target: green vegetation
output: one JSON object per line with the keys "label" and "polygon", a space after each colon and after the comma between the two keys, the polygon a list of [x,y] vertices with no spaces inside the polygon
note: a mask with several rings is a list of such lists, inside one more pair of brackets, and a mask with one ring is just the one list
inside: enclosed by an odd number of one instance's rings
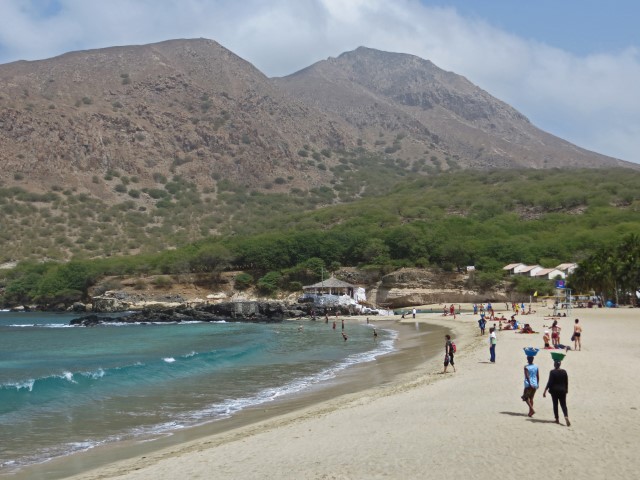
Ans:
{"label": "green vegetation", "polygon": [[[493,288],[502,278],[501,267],[511,262],[537,263],[549,268],[568,261],[585,262],[604,247],[610,257],[620,239],[640,234],[640,173],[629,170],[517,170],[483,172],[458,170],[431,176],[408,176],[407,171],[385,157],[332,152],[339,162],[331,171],[333,183],[309,190],[293,188],[288,192],[261,193],[218,177],[214,196],[201,192],[195,184],[177,175],[169,179],[155,174],[156,188],[126,189],[125,184],[134,181],[113,170],[106,173],[105,180],[121,179],[113,188],[122,189],[121,202],[110,206],[88,194],[57,189],[37,195],[17,187],[0,188],[1,261],[23,259],[19,267],[2,275],[0,287],[5,286],[3,302],[10,304],[38,301],[57,303],[85,296],[88,287],[106,276],[129,275],[201,273],[216,275],[225,270],[240,270],[249,276],[236,279],[239,285],[255,285],[267,295],[279,289],[292,289],[319,279],[318,271],[344,266],[357,266],[383,272],[405,266],[431,267],[449,271],[472,264],[477,268],[469,280],[471,288]],[[625,298],[635,277],[625,272],[623,281],[615,277],[627,260],[614,261],[607,274],[576,277],[575,284]],[[550,285],[525,279],[513,287],[518,291],[544,290]],[[272,182],[284,186],[284,178],[278,176]],[[594,264],[609,265],[600,258]],[[74,271],[61,268],[73,264]]]}
{"label": "green vegetation", "polygon": [[621,303],[635,303],[635,291],[640,290],[640,236],[636,234],[629,234],[620,241],[609,245],[602,245],[588,257],[579,263],[579,267],[570,277],[570,285],[581,292],[593,291],[605,299],[614,299],[616,304]]}

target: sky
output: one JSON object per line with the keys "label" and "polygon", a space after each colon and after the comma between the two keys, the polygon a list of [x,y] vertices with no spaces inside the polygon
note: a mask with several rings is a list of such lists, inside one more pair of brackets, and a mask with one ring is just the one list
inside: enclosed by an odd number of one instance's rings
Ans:
{"label": "sky", "polygon": [[143,44],[177,38],[211,38],[253,64],[268,76],[285,76],[313,63],[362,46],[416,55],[463,76],[524,114],[538,127],[582,147],[640,164],[640,27],[640,2],[633,0],[319,0],[0,0],[0,64],[21,60],[39,60],[71,51],[120,45]]}

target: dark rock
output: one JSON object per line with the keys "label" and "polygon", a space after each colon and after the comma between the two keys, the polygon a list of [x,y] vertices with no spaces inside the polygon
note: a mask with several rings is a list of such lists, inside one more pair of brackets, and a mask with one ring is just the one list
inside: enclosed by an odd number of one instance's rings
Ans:
{"label": "dark rock", "polygon": [[86,305],[80,302],[75,302],[71,307],[71,311],[76,312],[85,312],[88,310],[87,309]]}
{"label": "dark rock", "polygon": [[160,305],[153,305],[141,311],[125,315],[110,317],[93,314],[74,319],[70,323],[71,325],[88,326],[94,326],[103,323],[178,323],[186,321],[198,321],[209,322],[226,321],[249,322],[278,322],[288,318],[297,318],[311,314],[311,306],[305,305],[287,305],[281,302],[255,301],[247,301],[245,302],[227,302],[215,304],[200,305],[193,307],[182,305],[175,307],[164,307]]}

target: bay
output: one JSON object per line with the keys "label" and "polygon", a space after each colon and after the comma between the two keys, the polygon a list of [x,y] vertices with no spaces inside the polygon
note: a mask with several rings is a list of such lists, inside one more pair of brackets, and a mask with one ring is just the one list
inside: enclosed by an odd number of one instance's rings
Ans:
{"label": "bay", "polygon": [[23,467],[120,440],[152,438],[196,425],[230,417],[245,409],[320,387],[347,368],[370,361],[394,349],[395,330],[378,329],[378,341],[373,340],[371,324],[347,322],[348,341],[343,340],[339,322],[336,329],[323,321],[291,321],[275,324],[185,322],[178,324],[107,325],[94,327],[69,327],[67,323],[78,314],[15,313],[1,312],[0,317],[0,471],[16,471]]}

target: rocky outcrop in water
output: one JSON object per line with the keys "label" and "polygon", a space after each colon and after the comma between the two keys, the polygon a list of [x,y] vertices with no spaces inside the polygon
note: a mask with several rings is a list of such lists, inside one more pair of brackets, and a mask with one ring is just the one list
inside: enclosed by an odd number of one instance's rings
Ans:
{"label": "rocky outcrop in water", "polygon": [[214,322],[223,321],[254,322],[278,322],[288,318],[298,318],[311,315],[313,307],[307,304],[286,304],[281,302],[257,301],[248,301],[246,302],[228,302],[213,304],[204,304],[193,307],[182,305],[178,307],[169,307],[159,306],[146,308],[141,311],[117,316],[112,316],[93,314],[71,320],[70,325],[87,326],[93,326],[105,323],[178,323],[192,321]]}

